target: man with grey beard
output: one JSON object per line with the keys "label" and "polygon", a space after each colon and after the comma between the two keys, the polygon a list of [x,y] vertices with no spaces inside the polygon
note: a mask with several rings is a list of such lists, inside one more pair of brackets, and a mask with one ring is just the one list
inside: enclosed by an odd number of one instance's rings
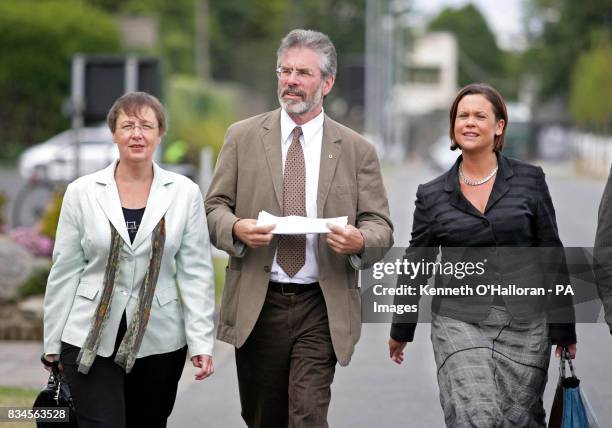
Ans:
{"label": "man with grey beard", "polygon": [[[278,98],[281,108],[235,123],[228,129],[205,203],[212,244],[230,254],[219,316],[218,338],[235,346],[242,415],[248,427],[326,427],[331,385],[337,363],[347,366],[360,335],[360,299],[357,270],[367,268],[380,259],[392,244],[392,230],[386,194],[375,149],[358,134],[330,119],[323,111],[323,99],[334,86],[337,64],[335,48],[327,36],[317,31],[292,30],[282,41],[277,53]],[[280,217],[291,215],[316,218],[349,217],[345,227],[329,224],[327,234],[274,234],[274,225],[257,225],[256,219],[261,210]]]}

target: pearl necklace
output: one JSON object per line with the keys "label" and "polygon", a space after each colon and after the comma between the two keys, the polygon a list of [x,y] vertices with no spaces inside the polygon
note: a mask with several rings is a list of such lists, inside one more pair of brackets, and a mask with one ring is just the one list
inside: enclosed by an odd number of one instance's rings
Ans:
{"label": "pearl necklace", "polygon": [[483,184],[487,182],[495,175],[498,170],[498,164],[492,171],[492,172],[485,177],[479,180],[474,180],[466,177],[463,173],[462,168],[462,164],[460,164],[459,167],[459,175],[462,181],[466,184],[472,186],[478,186]]}

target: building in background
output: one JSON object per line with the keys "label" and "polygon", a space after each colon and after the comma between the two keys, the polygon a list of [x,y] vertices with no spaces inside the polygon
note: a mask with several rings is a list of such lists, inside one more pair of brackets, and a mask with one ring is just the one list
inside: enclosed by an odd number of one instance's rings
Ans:
{"label": "building in background", "polygon": [[406,53],[408,57],[407,64],[404,68],[403,79],[398,83],[394,92],[396,102],[401,114],[411,116],[427,115],[437,110],[447,110],[457,92],[457,75],[458,53],[456,38],[451,34],[444,32],[433,32],[422,35],[414,40],[412,49]]}
{"label": "building in background", "polygon": [[402,78],[397,84],[393,92],[394,98],[404,128],[402,133],[404,137],[402,144],[405,155],[414,156],[426,156],[431,153],[434,142],[439,141],[441,136],[447,135],[447,124],[448,110],[458,89],[458,52],[457,41],[451,33],[443,32],[428,32],[415,37],[406,55]]}

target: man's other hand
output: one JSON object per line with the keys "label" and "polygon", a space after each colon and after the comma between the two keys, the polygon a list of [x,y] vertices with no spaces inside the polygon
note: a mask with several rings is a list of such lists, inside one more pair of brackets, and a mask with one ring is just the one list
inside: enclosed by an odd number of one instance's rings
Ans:
{"label": "man's other hand", "polygon": [[331,230],[327,235],[327,242],[334,252],[347,255],[358,254],[363,251],[365,242],[363,236],[359,230],[352,225],[348,225],[344,227],[328,223],[326,226]]}

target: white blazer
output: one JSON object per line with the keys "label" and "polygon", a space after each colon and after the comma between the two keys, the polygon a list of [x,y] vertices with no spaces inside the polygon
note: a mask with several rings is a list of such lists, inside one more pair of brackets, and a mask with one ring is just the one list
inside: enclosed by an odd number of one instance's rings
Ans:
{"label": "white blazer", "polygon": [[141,224],[131,245],[114,176],[117,160],[107,168],[79,178],[69,185],[64,196],[53,254],[53,264],[48,279],[44,302],[44,353],[59,354],[62,341],[80,347],[84,344],[103,289],[103,279],[109,253],[111,233],[110,221],[124,240],[108,319],[104,328],[97,354],[106,357],[112,354],[122,314],[126,311],[128,324],[137,308],[138,293],[150,260],[151,248],[151,233],[162,217],[166,220],[166,240],[153,303],[138,357],[174,351],[187,344],[190,356],[205,354],[212,355],[213,345],[214,280],[208,231],[201,193],[197,185],[184,176],[167,171],[153,163],[154,177]]}

